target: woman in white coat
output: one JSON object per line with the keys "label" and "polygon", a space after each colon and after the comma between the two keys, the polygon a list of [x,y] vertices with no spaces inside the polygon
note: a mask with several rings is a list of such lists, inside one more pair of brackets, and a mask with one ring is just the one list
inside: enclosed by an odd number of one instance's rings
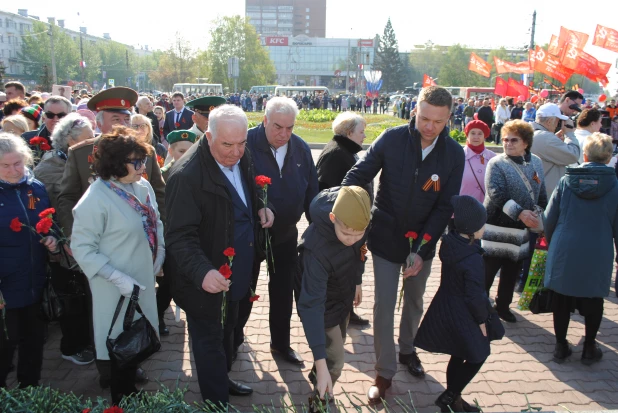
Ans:
{"label": "woman in white coat", "polygon": [[[135,377],[137,366],[121,370],[110,358],[105,344],[115,310],[121,296],[130,297],[134,285],[140,286],[139,304],[149,322],[158,332],[158,321],[155,297],[155,276],[160,270],[165,257],[163,230],[153,190],[147,180],[142,177],[148,157],[153,149],[137,137],[134,131],[124,127],[116,127],[111,134],[105,134],[99,139],[94,159],[94,170],[99,178],[88,189],[73,210],[74,219],[71,246],[74,257],[88,278],[93,298],[93,325],[97,363],[110,363],[112,403],[119,404],[122,397],[136,392]],[[126,300],[112,331],[111,338],[117,337],[122,330],[122,322],[129,300]],[[135,318],[140,316],[136,311]]]}

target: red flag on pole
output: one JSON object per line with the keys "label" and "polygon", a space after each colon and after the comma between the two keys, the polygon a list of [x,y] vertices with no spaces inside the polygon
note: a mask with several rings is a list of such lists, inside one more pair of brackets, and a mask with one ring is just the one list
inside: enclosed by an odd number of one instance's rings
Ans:
{"label": "red flag on pole", "polygon": [[543,49],[539,46],[536,46],[536,50],[534,56],[534,69],[551,77],[563,83],[566,83],[573,73],[573,71],[563,66],[558,59],[550,55]]}
{"label": "red flag on pole", "polygon": [[432,78],[426,74],[424,74],[423,78],[423,82],[422,87],[434,86],[437,85],[433,79],[434,78]]}
{"label": "red flag on pole", "polygon": [[592,44],[618,53],[618,30],[616,30],[597,24],[596,30]]}
{"label": "red flag on pole", "polygon": [[564,67],[572,70],[576,73],[585,76],[591,80],[597,82],[602,81],[611,67],[610,63],[599,62],[596,58],[582,50],[575,47],[575,45],[567,44],[561,60]]}
{"label": "red flag on pole", "polygon": [[572,45],[579,49],[583,49],[588,41],[589,36],[588,34],[567,29],[561,26],[559,36],[552,35],[548,49],[548,53],[560,57],[564,52],[565,46]]}
{"label": "red flag on pole", "polygon": [[491,65],[475,53],[473,51],[470,56],[469,66],[469,70],[477,73],[485,77],[490,77],[491,69]]}
{"label": "red flag on pole", "polygon": [[494,94],[501,96],[507,96],[507,91],[508,87],[506,81],[500,77],[496,77],[495,84]]}
{"label": "red flag on pole", "polygon": [[496,67],[497,74],[510,73],[510,72],[522,74],[533,73],[533,70],[530,69],[530,65],[528,60],[516,64],[502,60],[494,56],[494,63]]}

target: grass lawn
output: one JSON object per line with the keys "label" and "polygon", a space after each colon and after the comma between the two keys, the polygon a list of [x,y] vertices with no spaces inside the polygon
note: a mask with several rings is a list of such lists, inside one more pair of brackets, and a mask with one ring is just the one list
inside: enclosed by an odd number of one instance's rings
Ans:
{"label": "grass lawn", "polygon": [[[311,122],[297,119],[294,129],[294,133],[298,135],[307,142],[312,143],[326,143],[331,140],[333,136],[332,127],[332,122]],[[389,115],[360,114],[365,118],[367,123],[366,134],[367,137],[363,144],[371,144],[380,134],[384,130],[388,128],[406,124],[408,121]],[[263,113],[257,112],[246,112],[251,127],[262,122],[263,118]],[[490,147],[501,146],[491,143],[485,144]]]}

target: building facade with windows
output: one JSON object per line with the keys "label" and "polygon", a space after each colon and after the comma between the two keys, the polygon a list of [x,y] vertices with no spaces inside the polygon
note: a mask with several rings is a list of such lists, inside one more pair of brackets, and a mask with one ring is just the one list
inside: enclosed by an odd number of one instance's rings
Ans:
{"label": "building facade with windows", "polygon": [[246,16],[250,18],[250,23],[255,27],[258,34],[265,36],[290,36],[305,35],[309,37],[325,37],[326,29],[326,0],[245,0]]}
{"label": "building facade with windows", "polygon": [[[333,90],[346,90],[346,74],[350,76],[349,85],[353,90],[357,79],[363,79],[364,70],[372,70],[376,48],[376,41],[372,39],[332,39],[302,35],[294,36],[266,36],[261,37],[262,44],[266,47],[275,66],[277,75],[277,84],[287,86],[326,86]],[[359,90],[363,85],[359,83]]]}

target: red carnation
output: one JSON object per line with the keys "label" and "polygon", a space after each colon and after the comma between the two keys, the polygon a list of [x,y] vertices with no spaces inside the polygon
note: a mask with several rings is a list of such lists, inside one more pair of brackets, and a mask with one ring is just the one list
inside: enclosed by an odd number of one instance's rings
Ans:
{"label": "red carnation", "polygon": [[416,232],[412,231],[408,231],[405,235],[406,238],[411,238],[415,240],[418,238],[418,234]]}
{"label": "red carnation", "polygon": [[89,408],[85,408],[87,409],[83,409],[82,412],[83,413],[90,413],[91,411],[91,409]]}
{"label": "red carnation", "polygon": [[175,127],[179,127],[180,125],[180,123],[176,122],[175,125]]}
{"label": "red carnation", "polygon": [[51,218],[42,218],[36,225],[36,229],[37,233],[41,234],[47,234],[51,228],[53,224],[53,222]]}
{"label": "red carnation", "polygon": [[254,295],[250,297],[250,302],[255,302],[259,300],[260,296],[258,295]]}
{"label": "red carnation", "polygon": [[41,218],[50,218],[56,212],[54,208],[48,208],[44,210],[39,214],[40,219]]}
{"label": "red carnation", "polygon": [[423,235],[423,240],[427,242],[431,241],[432,238],[431,235],[430,235],[426,233],[426,234]]}
{"label": "red carnation", "polygon": [[35,137],[30,140],[30,145],[37,146],[35,145],[40,145],[44,143],[46,143],[46,139],[41,137]]}
{"label": "red carnation", "polygon": [[260,176],[256,176],[255,180],[256,184],[262,188],[263,188],[267,185],[271,185],[271,178],[268,177],[263,175],[258,175]]}
{"label": "red carnation", "polygon": [[103,413],[123,413],[123,409],[117,406],[111,406],[113,407],[108,408],[103,411]]}
{"label": "red carnation", "polygon": [[231,247],[227,247],[223,252],[223,254],[227,257],[231,257],[235,256],[235,252],[234,248]]}
{"label": "red carnation", "polygon": [[160,168],[164,166],[165,160],[159,155],[157,155],[157,161]]}
{"label": "red carnation", "polygon": [[44,151],[47,151],[51,149],[51,146],[48,144],[44,142],[40,144],[40,149]]}
{"label": "red carnation", "polygon": [[15,218],[11,220],[10,227],[11,230],[15,232],[20,232],[22,229],[22,223],[20,222],[18,217],[15,217]]}
{"label": "red carnation", "polygon": [[226,263],[219,268],[219,272],[224,278],[229,279],[232,274],[232,272],[230,266]]}

